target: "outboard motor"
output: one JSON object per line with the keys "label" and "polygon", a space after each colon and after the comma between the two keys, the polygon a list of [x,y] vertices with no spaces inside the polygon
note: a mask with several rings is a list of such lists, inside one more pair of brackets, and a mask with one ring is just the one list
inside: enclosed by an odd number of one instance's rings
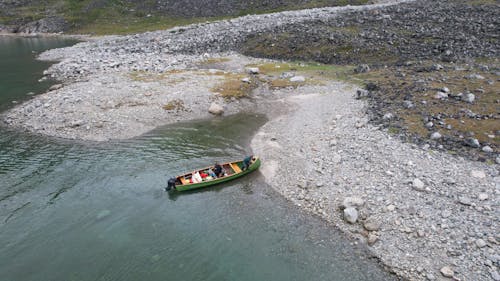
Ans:
{"label": "outboard motor", "polygon": [[173,188],[174,189],[176,188],[175,184],[176,182],[176,178],[173,177],[169,179],[167,183],[167,188],[166,186],[165,191],[169,191]]}

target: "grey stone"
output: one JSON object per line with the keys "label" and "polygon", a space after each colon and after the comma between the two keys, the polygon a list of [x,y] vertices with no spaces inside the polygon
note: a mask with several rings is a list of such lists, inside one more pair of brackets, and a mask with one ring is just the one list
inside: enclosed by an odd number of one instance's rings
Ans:
{"label": "grey stone", "polygon": [[375,231],[379,230],[381,225],[379,221],[377,219],[373,218],[368,218],[364,223],[363,225],[366,230],[371,231]]}
{"label": "grey stone", "polygon": [[482,248],[486,246],[486,242],[482,239],[477,239],[475,242],[475,243],[478,248]]}
{"label": "grey stone", "polygon": [[358,218],[358,212],[355,208],[351,207],[344,209],[343,213],[344,215],[344,219],[348,222],[352,224],[356,223],[356,222]]}
{"label": "grey stone", "polygon": [[403,102],[403,107],[406,107],[404,108],[409,109],[414,108],[414,104],[410,101],[406,100]]}
{"label": "grey stone", "polygon": [[369,91],[368,91],[364,89],[358,89],[356,92],[356,98],[358,99],[365,98],[370,96]]}
{"label": "grey stone", "polygon": [[434,132],[430,135],[430,139],[434,140],[441,139],[442,137],[442,135],[438,132]]}
{"label": "grey stone", "polygon": [[343,209],[345,209],[351,207],[360,207],[364,205],[365,203],[365,202],[361,197],[353,196],[351,197],[346,197],[343,201],[340,207]]}
{"label": "grey stone", "polygon": [[390,120],[394,118],[394,114],[389,112],[389,113],[384,114],[383,117],[384,120]]}
{"label": "grey stone", "polygon": [[499,275],[498,271],[494,270],[490,272],[490,274],[493,280],[496,281],[500,281],[500,273]]}
{"label": "grey stone", "polygon": [[452,278],[454,276],[454,272],[452,268],[449,266],[445,266],[441,268],[440,271],[443,276],[448,278]]}
{"label": "grey stone", "polygon": [[305,82],[306,80],[304,76],[295,76],[291,78],[290,77],[290,82],[295,82],[299,83],[301,82]]}
{"label": "grey stone", "polygon": [[61,84],[54,84],[56,85],[52,85],[49,89],[49,91],[52,91],[57,90],[63,87],[63,85]]}
{"label": "grey stone", "polygon": [[469,138],[465,140],[465,145],[475,148],[479,148],[480,146],[480,144],[478,140],[474,138]]}
{"label": "grey stone", "polygon": [[462,101],[470,103],[473,103],[475,100],[475,95],[471,93],[467,93],[462,96]]}
{"label": "grey stone", "polygon": [[493,149],[489,146],[483,146],[482,151],[488,153],[492,153],[493,151]]}
{"label": "grey stone", "polygon": [[419,191],[423,191],[424,189],[425,184],[420,180],[421,179],[416,178],[412,181],[412,185],[414,189]]}
{"label": "grey stone", "polygon": [[246,69],[248,73],[253,74],[258,74],[260,73],[260,69],[257,67],[250,67]]}
{"label": "grey stone", "polygon": [[358,65],[355,69],[355,73],[365,73],[370,71],[370,67],[366,64],[362,64]]}
{"label": "grey stone", "polygon": [[214,102],[213,102],[208,109],[209,113],[216,115],[222,115],[224,112],[224,108],[223,106],[218,104]]}
{"label": "grey stone", "polygon": [[434,95],[435,100],[436,99],[444,99],[448,98],[448,94],[446,93],[444,93],[440,91],[438,92]]}
{"label": "grey stone", "polygon": [[369,233],[367,239],[367,241],[368,245],[372,246],[373,245],[378,241],[379,237],[376,235],[372,233]]}
{"label": "grey stone", "polygon": [[470,173],[471,177],[481,179],[485,178],[486,176],[485,172],[481,170],[472,170]]}
{"label": "grey stone", "polygon": [[462,196],[460,198],[459,196],[458,202],[463,205],[469,206],[472,205],[472,202],[469,198]]}

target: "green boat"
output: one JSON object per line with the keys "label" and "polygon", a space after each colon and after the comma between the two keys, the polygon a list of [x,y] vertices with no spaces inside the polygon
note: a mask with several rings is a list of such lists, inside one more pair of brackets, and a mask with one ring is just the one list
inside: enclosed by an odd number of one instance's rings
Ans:
{"label": "green boat", "polygon": [[193,172],[184,174],[176,177],[170,178],[168,181],[168,186],[164,189],[167,191],[174,190],[181,191],[192,190],[210,186],[229,181],[246,175],[256,170],[260,167],[261,162],[258,157],[252,157],[249,164],[248,168],[245,169],[244,160],[229,162],[220,165],[222,169],[222,172],[219,177],[215,176],[213,172],[216,166],[212,166],[201,169],[195,170]]}

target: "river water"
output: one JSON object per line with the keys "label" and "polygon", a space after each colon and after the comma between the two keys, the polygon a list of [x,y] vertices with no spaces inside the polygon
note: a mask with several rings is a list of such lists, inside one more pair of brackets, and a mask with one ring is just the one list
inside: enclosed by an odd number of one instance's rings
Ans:
{"label": "river water", "polygon": [[[169,194],[163,191],[167,177],[213,162],[240,158],[249,152],[249,139],[267,120],[261,115],[241,114],[218,119],[195,121],[166,126],[134,139],[107,143],[77,142],[40,136],[0,127],[0,280],[10,281],[39,280],[307,280],[393,280],[393,276],[383,271],[374,259],[369,258],[364,248],[355,245],[342,234],[315,217],[307,214],[290,205],[265,184],[259,172],[229,183],[196,192]],[[43,50],[68,45],[74,42],[55,38],[17,38],[0,36],[0,111],[12,106],[14,101],[22,101],[31,97],[28,92],[40,93],[47,89],[51,82],[37,82],[48,64],[34,60],[35,54]]]}

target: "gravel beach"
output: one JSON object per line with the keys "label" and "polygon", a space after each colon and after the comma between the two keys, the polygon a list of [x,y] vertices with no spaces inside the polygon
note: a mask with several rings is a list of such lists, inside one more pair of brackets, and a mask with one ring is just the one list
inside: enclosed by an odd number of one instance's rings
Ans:
{"label": "gravel beach", "polygon": [[[383,4],[360,7],[326,8],[241,17],[236,19],[127,36],[111,36],[80,43],[72,47],[51,50],[40,55],[41,60],[60,60],[45,72],[46,77],[62,81],[49,91],[11,109],[0,116],[5,124],[33,132],[58,137],[96,141],[131,138],[161,125],[189,119],[210,118],[214,107],[228,114],[246,110],[268,114],[270,120],[256,135],[251,144],[252,150],[264,160],[261,171],[269,184],[294,204],[323,218],[334,226],[351,235],[354,243],[365,243],[387,268],[406,280],[500,280],[498,195],[500,191],[499,165],[478,162],[401,141],[391,136],[386,129],[369,122],[367,101],[355,99],[358,86],[326,79],[318,81],[298,71],[284,76],[287,83],[300,80],[305,83],[270,90],[268,75],[249,66],[263,64],[274,64],[278,67],[280,62],[246,57],[233,52],[250,35],[268,31],[283,24],[334,18],[346,13],[373,10],[407,1],[391,1]],[[257,84],[250,95],[240,99],[223,97],[218,90],[226,81]]]}

